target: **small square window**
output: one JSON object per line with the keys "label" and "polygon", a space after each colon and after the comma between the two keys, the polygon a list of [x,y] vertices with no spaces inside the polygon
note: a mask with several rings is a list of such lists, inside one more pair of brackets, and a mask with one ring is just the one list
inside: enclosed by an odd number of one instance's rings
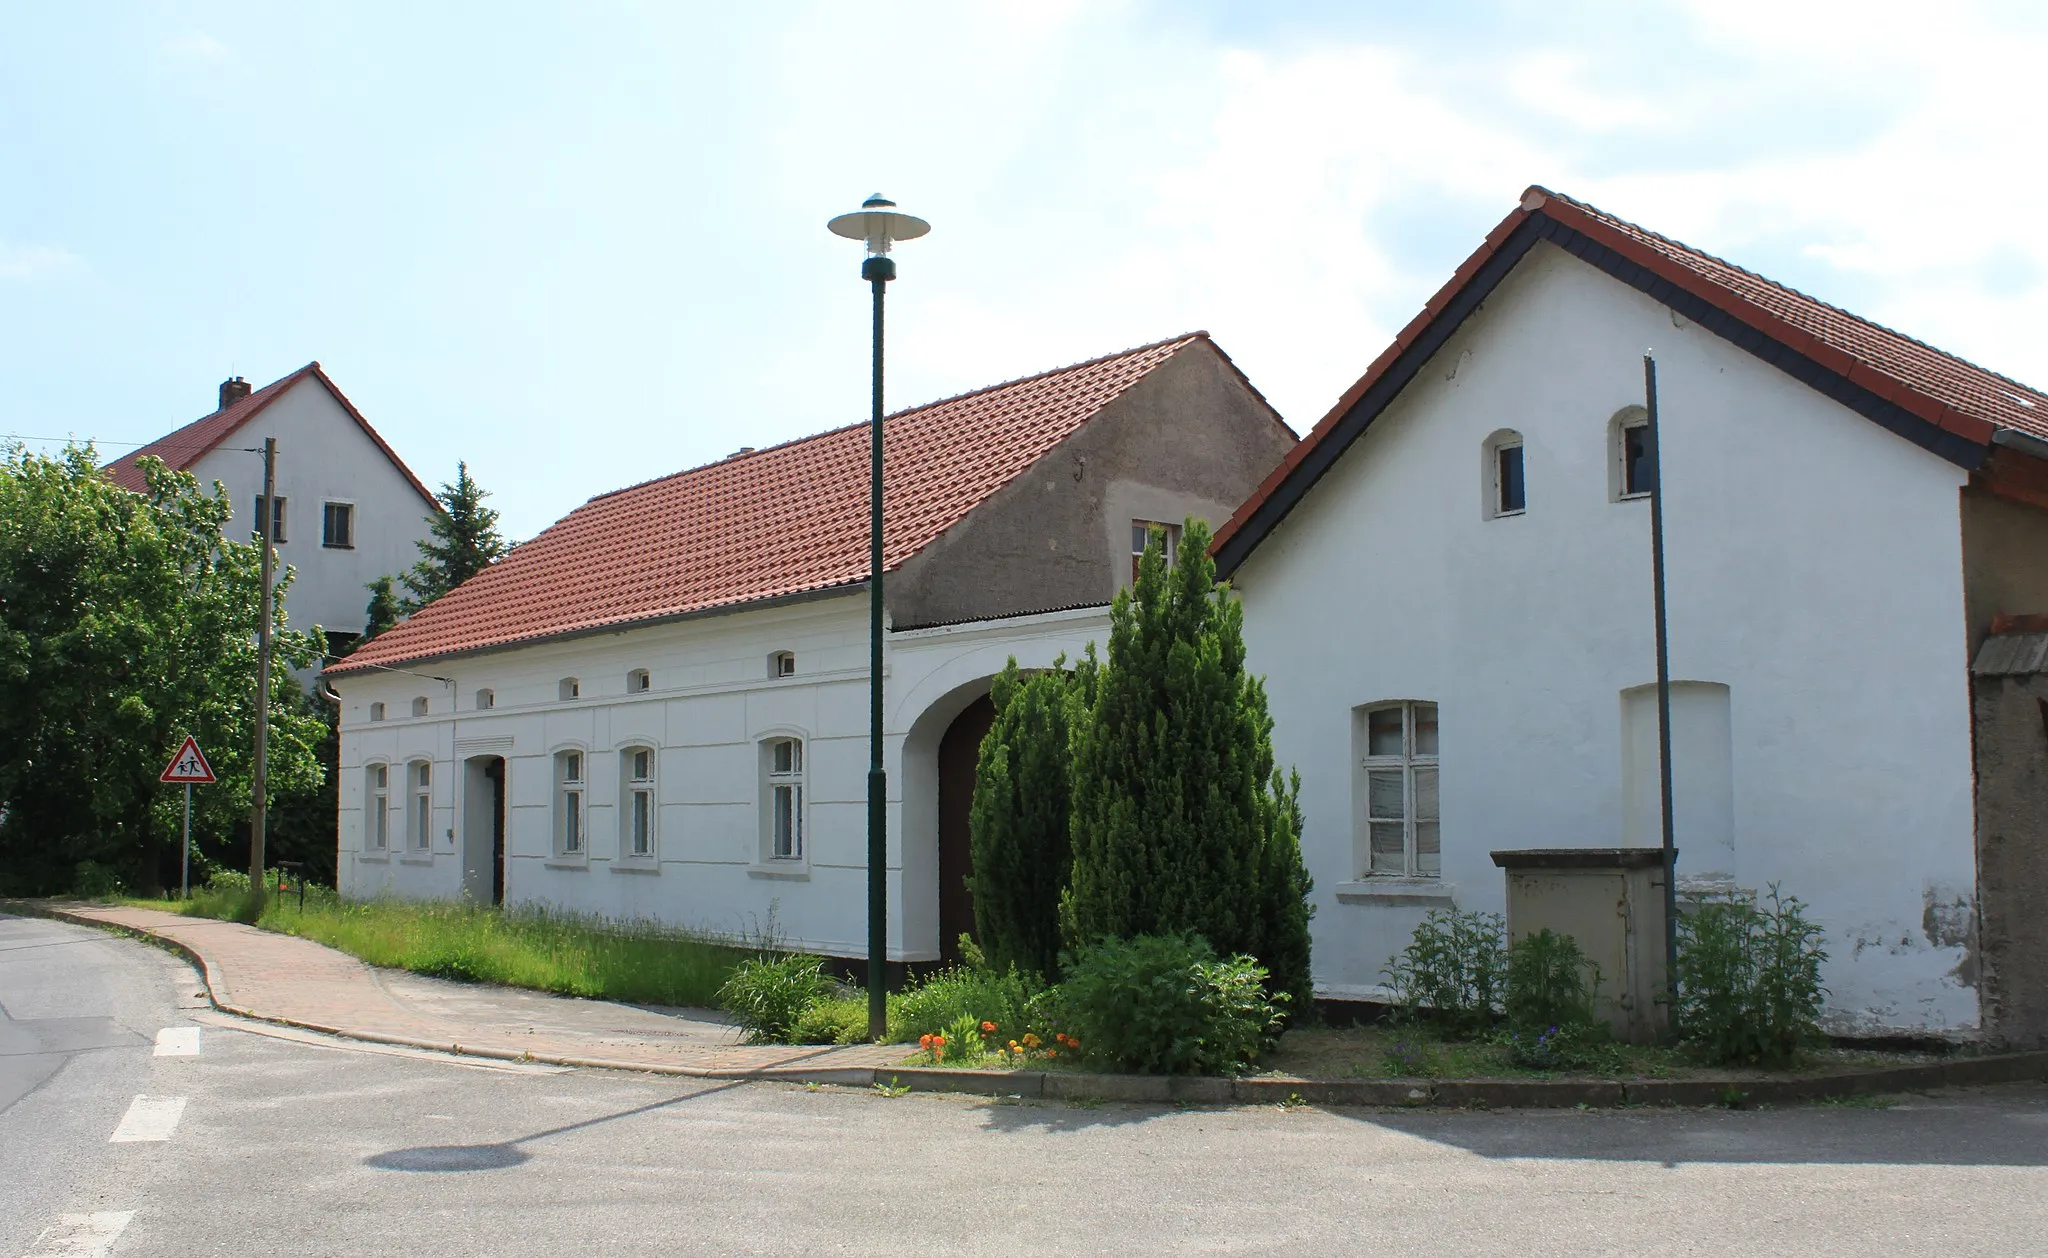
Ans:
{"label": "small square window", "polygon": [[369,721],[380,722],[386,719],[386,706],[384,702],[378,701],[369,704]]}
{"label": "small square window", "polygon": [[286,541],[286,524],[288,512],[288,498],[282,496],[276,497],[276,509],[274,522],[266,508],[266,499],[261,495],[257,495],[254,501],[252,532],[260,536],[267,532],[273,542],[282,543]]}
{"label": "small square window", "polygon": [[627,693],[642,693],[651,689],[651,673],[645,669],[636,669],[630,671],[627,676]]}
{"label": "small square window", "polygon": [[418,717],[427,715],[429,710],[429,700],[424,696],[413,699],[411,707],[412,715]]}
{"label": "small square window", "polygon": [[486,688],[481,688],[475,694],[475,705],[478,710],[488,710],[495,707],[495,698],[493,690]]}
{"label": "small square window", "polygon": [[768,662],[768,674],[771,679],[785,678],[794,676],[796,672],[796,658],[793,652],[784,651],[771,652]]}
{"label": "small square window", "polygon": [[1131,524],[1132,547],[1131,560],[1131,579],[1134,584],[1137,580],[1142,556],[1149,542],[1152,531],[1156,529],[1164,532],[1164,557],[1166,566],[1170,571],[1176,563],[1178,546],[1181,530],[1180,526],[1161,522],[1145,520],[1133,520]]}
{"label": "small square window", "polygon": [[558,697],[563,700],[573,700],[580,697],[580,682],[576,677],[562,678],[558,684]]}
{"label": "small square window", "polygon": [[323,505],[323,548],[353,549],[354,544],[353,522],[354,510],[353,503],[328,502]]}

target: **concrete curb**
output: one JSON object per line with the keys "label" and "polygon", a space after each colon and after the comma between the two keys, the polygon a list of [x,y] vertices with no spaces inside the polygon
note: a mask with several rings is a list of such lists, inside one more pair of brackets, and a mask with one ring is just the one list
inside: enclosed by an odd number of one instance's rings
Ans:
{"label": "concrete curb", "polygon": [[932,1067],[810,1067],[795,1065],[746,1069],[695,1067],[497,1049],[336,1027],[262,1013],[223,1002],[217,994],[224,983],[202,953],[168,936],[28,901],[0,901],[0,909],[111,931],[162,946],[184,957],[202,973],[212,1007],[234,1016],[366,1042],[496,1060],[725,1081],[771,1081],[855,1087],[895,1087],[1006,1098],[1194,1104],[1306,1104],[1387,1108],[1609,1108],[1625,1106],[1748,1107],[1959,1087],[2048,1080],[2048,1050],[1986,1055],[1923,1064],[1766,1079],[1484,1079],[1432,1080],[1120,1075],[1074,1072],[994,1071]]}

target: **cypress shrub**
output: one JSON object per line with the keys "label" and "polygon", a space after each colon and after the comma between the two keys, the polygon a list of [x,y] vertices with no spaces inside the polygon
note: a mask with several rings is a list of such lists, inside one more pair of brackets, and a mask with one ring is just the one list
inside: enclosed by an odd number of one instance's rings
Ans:
{"label": "cypress shrub", "polygon": [[1064,943],[1076,951],[1100,940],[1194,932],[1224,955],[1247,953],[1268,967],[1273,990],[1287,993],[1301,1009],[1310,998],[1307,875],[1300,858],[1300,815],[1293,781],[1275,769],[1264,687],[1245,671],[1241,605],[1215,584],[1207,525],[1191,518],[1184,526],[1178,566],[1168,570],[1158,530],[1146,548],[1135,587],[1114,600],[1107,663],[1098,667],[1092,653],[1081,661],[1071,737],[1071,877],[1060,904]]}
{"label": "cypress shrub", "polygon": [[1050,672],[1022,674],[1013,656],[990,690],[997,717],[980,749],[971,814],[972,889],[978,940],[989,967],[1000,973],[1015,968],[1052,979],[1058,975],[1059,903],[1069,872],[1069,706],[1074,686],[1061,658]]}

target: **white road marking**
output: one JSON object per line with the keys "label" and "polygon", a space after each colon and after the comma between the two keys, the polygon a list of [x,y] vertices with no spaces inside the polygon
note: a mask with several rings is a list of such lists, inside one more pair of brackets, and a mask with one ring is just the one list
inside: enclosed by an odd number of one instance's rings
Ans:
{"label": "white road marking", "polygon": [[257,1022],[211,1012],[193,1014],[195,1020],[208,1026],[288,1041],[324,1050],[410,1058],[437,1062],[468,1069],[504,1073],[551,1075],[569,1072],[573,1068],[539,1063],[511,1061],[456,1054],[401,1045],[389,1045],[347,1039],[293,1027]]}
{"label": "white road marking", "polygon": [[79,1214],[60,1214],[55,1223],[40,1234],[26,1258],[103,1258],[111,1253],[113,1246],[134,1216],[135,1211],[111,1211]]}
{"label": "white road marking", "polygon": [[174,1056],[197,1056],[200,1052],[200,1028],[196,1026],[179,1026],[160,1029],[155,1038],[154,1055],[159,1057]]}
{"label": "white road marking", "polygon": [[111,1143],[165,1141],[171,1138],[188,1100],[184,1097],[150,1097],[138,1095],[133,1100],[125,1115],[110,1138]]}

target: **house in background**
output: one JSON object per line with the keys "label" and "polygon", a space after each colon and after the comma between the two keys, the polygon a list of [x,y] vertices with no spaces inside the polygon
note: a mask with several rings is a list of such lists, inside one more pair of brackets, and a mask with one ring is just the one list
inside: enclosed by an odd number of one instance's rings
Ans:
{"label": "house in background", "polygon": [[[1826,932],[1827,1027],[1838,1032],[2048,1038],[2048,860],[2041,766],[2048,737],[2024,675],[2043,664],[2015,646],[1978,668],[1992,760],[1973,761],[1972,662],[1998,613],[2048,612],[2048,396],[1572,200],[1534,188],[1218,534],[1214,553],[1243,600],[1249,665],[1267,678],[1278,759],[1302,772],[1318,991],[1340,999],[1384,997],[1383,968],[1431,907],[1502,910],[1505,890],[1492,850],[1659,845],[1661,840],[1642,353],[1654,346],[1659,375],[1680,888],[1782,889],[1806,899]],[[1979,786],[1999,800],[1980,863]]]}
{"label": "house in background", "polygon": [[[869,428],[862,423],[597,496],[501,561],[325,672],[342,703],[338,881],[343,894],[538,904],[740,934],[772,926],[791,946],[842,957],[865,956]],[[972,924],[966,824],[978,746],[992,719],[989,684],[1010,658],[1041,668],[1107,637],[1108,604],[1130,575],[1148,523],[1225,518],[1294,444],[1294,435],[1204,333],[1195,333],[894,414],[887,419],[885,700],[890,958],[904,962],[939,959]]]}
{"label": "house in background", "polygon": [[[236,512],[229,534],[248,537],[265,523],[281,560],[297,573],[286,597],[286,613],[293,628],[323,627],[334,650],[362,633],[369,595],[364,585],[379,576],[407,571],[420,559],[415,543],[429,537],[428,517],[442,508],[315,361],[258,390],[239,377],[221,383],[217,410],[105,466],[112,481],[140,493],[147,487],[138,461],[147,455],[162,458],[171,469],[193,472],[203,488],[218,480]],[[262,502],[263,475],[262,444],[267,436],[277,440],[276,487],[278,506],[273,519]]]}

